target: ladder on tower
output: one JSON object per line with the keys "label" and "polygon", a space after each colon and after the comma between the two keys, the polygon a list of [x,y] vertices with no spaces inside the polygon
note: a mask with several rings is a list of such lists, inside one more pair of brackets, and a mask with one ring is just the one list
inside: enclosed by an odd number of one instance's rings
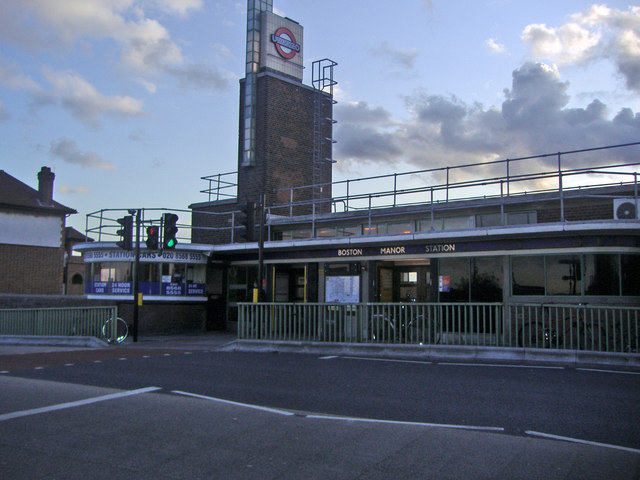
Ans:
{"label": "ladder on tower", "polygon": [[328,164],[334,163],[332,156],[332,145],[337,142],[332,138],[332,125],[338,122],[332,118],[333,107],[337,102],[333,99],[334,87],[337,83],[333,76],[334,68],[338,63],[326,58],[312,62],[312,85],[315,90],[314,99],[313,134],[312,197],[314,201],[322,199],[323,184],[331,182],[324,173]]}

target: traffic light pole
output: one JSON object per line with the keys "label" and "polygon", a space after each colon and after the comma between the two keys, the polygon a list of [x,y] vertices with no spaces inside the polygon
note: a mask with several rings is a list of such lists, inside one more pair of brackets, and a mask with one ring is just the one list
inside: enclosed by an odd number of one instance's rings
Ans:
{"label": "traffic light pole", "polygon": [[137,343],[138,329],[139,303],[139,274],[140,246],[141,211],[139,208],[136,212],[136,221],[135,225],[136,231],[135,239],[136,243],[135,248],[135,258],[133,270],[133,295],[134,299],[133,312],[133,341]]}
{"label": "traffic light pole", "polygon": [[[264,232],[265,210],[265,196],[263,193],[260,197],[260,202],[258,208],[260,219],[259,225],[258,252],[259,256],[258,261],[258,284],[259,292],[263,292],[264,284],[264,261],[263,257],[264,243]],[[266,299],[260,294],[258,301],[266,301]]]}

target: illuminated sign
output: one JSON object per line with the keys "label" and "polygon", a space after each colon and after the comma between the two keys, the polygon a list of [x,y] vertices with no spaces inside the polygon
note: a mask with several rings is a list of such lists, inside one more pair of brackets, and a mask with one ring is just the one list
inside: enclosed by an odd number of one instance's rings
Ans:
{"label": "illuminated sign", "polygon": [[431,254],[456,252],[456,244],[452,243],[436,244],[420,246],[421,245],[397,245],[377,247],[355,248],[343,248],[336,251],[335,255],[339,257],[381,256],[402,255],[406,255],[427,253]]}
{"label": "illuminated sign", "polygon": [[296,41],[294,34],[286,27],[279,27],[275,33],[271,35],[271,40],[275,45],[277,52],[284,58],[288,60],[293,58],[296,54],[300,52],[300,46]]}

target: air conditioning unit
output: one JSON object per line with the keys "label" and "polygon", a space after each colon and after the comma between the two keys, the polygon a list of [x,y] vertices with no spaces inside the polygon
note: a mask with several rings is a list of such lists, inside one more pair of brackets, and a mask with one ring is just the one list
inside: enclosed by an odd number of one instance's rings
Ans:
{"label": "air conditioning unit", "polygon": [[614,219],[619,220],[633,220],[638,219],[638,206],[636,200],[633,198],[617,198],[613,200],[613,213]]}

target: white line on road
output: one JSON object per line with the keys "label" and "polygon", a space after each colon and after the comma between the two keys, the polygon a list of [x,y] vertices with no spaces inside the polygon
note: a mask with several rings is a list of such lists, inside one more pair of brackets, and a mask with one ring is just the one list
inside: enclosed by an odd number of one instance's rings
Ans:
{"label": "white line on road", "polygon": [[449,366],[458,366],[481,367],[493,367],[516,368],[541,369],[560,370],[564,370],[566,367],[556,366],[527,365],[507,364],[489,364],[475,363],[453,362],[439,362],[438,365]]}
{"label": "white line on road", "polygon": [[402,425],[407,425],[427,427],[487,431],[501,432],[505,429],[501,427],[459,425],[401,421],[362,418],[319,414],[297,413],[289,411],[232,401],[198,394],[174,390],[172,393],[226,404],[248,408],[286,416],[298,416],[311,419],[332,420],[351,422],[359,422]]}
{"label": "white line on road", "polygon": [[489,431],[501,432],[504,431],[504,427],[480,426],[461,425],[451,424],[443,424],[419,422],[399,421],[363,418],[357,417],[350,417],[327,415],[309,414],[305,416],[309,418],[327,420],[334,420],[350,422],[357,422],[374,423],[417,426],[437,428]]}
{"label": "white line on road", "polygon": [[593,368],[576,368],[576,370],[583,371],[593,372],[606,373],[614,373],[632,375],[640,375],[640,372],[623,371],[619,370],[596,369]]}
{"label": "white line on road", "polygon": [[390,359],[370,357],[345,356],[344,356],[340,358],[355,360],[373,361],[382,362],[400,363],[421,364],[425,364],[429,365],[434,363],[433,362],[427,361],[408,360],[394,359]]}
{"label": "white line on road", "polygon": [[44,413],[91,404],[125,397],[135,395],[161,390],[161,387],[148,387],[139,389],[127,391],[96,397],[44,407],[20,411],[4,414],[0,414],[0,421],[4,421],[16,418]]}
{"label": "white line on road", "polygon": [[276,409],[268,407],[231,401],[219,398],[202,395],[198,394],[175,390],[172,393],[180,395],[212,401],[226,404],[248,408],[277,414],[287,416],[294,416],[295,413],[283,410]]}
{"label": "white line on road", "polygon": [[551,439],[583,444],[593,446],[609,448],[614,449],[636,453],[640,453],[640,449],[636,449],[632,448],[609,444],[596,442],[585,440],[568,437],[560,436],[541,432],[531,431],[524,431],[528,435]]}

